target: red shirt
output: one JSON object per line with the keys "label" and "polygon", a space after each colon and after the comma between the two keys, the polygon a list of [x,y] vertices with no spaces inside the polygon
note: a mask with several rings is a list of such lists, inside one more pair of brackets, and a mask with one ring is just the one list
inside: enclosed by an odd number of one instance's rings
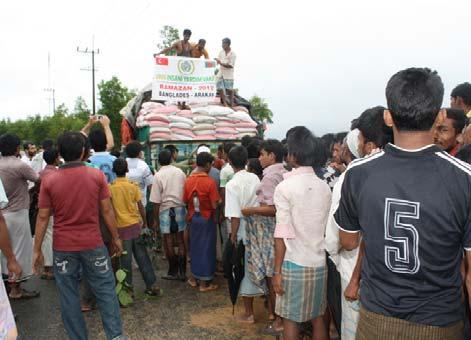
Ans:
{"label": "red shirt", "polygon": [[80,251],[94,249],[103,245],[99,224],[99,202],[110,197],[110,193],[105,176],[100,170],[87,167],[80,163],[70,163],[60,168],[57,172],[53,172],[45,176],[41,184],[39,199],[39,208],[50,208],[54,213],[53,240],[53,249],[59,251]]}
{"label": "red shirt", "polygon": [[213,203],[219,201],[220,197],[215,181],[205,173],[193,173],[188,178],[185,184],[183,197],[183,201],[188,204],[188,220],[191,220],[194,213],[193,195],[196,191],[200,205],[200,212],[203,218],[209,219],[214,214]]}
{"label": "red shirt", "polygon": [[224,160],[220,159],[221,158],[216,158],[216,160],[214,162],[214,167],[218,169],[219,170],[221,170],[225,163]]}

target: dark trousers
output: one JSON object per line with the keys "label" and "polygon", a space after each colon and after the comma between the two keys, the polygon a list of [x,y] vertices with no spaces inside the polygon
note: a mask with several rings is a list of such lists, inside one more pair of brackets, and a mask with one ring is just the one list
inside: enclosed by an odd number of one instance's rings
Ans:
{"label": "dark trousers", "polygon": [[152,288],[156,281],[156,278],[152,263],[148,255],[145,245],[141,242],[139,237],[131,240],[123,240],[123,248],[127,253],[126,255],[122,255],[120,260],[122,268],[127,271],[126,279],[125,279],[128,284],[132,286],[132,257],[134,257],[139,267],[139,271],[140,271],[147,288],[148,289]]}
{"label": "dark trousers", "polygon": [[342,292],[341,287],[341,279],[340,275],[331,259],[327,255],[327,265],[328,273],[327,288],[327,300],[329,309],[330,309],[334,324],[340,336],[341,324],[341,317],[342,313],[341,308],[341,296]]}
{"label": "dark trousers", "polygon": [[81,310],[79,290],[79,283],[81,271],[86,279],[97,301],[101,316],[104,329],[108,340],[120,340],[125,339],[122,329],[122,325],[118,300],[115,291],[115,281],[110,259],[106,247],[103,246],[92,250],[73,252],[66,252],[54,251],[54,272],[56,283],[59,293],[61,308],[61,313],[64,325],[70,339],[75,340],[83,340],[88,339],[86,325]]}

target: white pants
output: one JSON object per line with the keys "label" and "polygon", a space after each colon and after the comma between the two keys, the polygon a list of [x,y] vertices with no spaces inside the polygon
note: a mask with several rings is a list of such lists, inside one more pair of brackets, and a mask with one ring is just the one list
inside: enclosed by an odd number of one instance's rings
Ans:
{"label": "white pants", "polygon": [[43,241],[41,248],[44,258],[44,266],[48,267],[52,267],[53,263],[53,247],[52,249],[53,241],[53,217],[50,217],[49,221]]}
{"label": "white pants", "polygon": [[342,277],[341,280],[341,294],[342,308],[341,331],[341,336],[342,340],[355,340],[357,328],[359,317],[360,304],[358,300],[351,302],[346,300],[344,293],[347,286],[349,282]]}
{"label": "white pants", "polygon": [[[29,215],[27,208],[16,212],[7,212],[3,213],[8,231],[13,251],[17,261],[20,265],[22,269],[22,277],[28,276],[32,274],[33,241],[30,228]],[[2,270],[3,274],[8,274],[6,257],[2,257]]]}

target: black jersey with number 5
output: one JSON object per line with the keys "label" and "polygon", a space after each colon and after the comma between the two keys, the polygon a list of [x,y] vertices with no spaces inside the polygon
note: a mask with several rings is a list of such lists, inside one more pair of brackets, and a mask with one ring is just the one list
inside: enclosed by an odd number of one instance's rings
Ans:
{"label": "black jersey with number 5", "polygon": [[437,326],[447,326],[461,321],[461,284],[460,266],[463,256],[463,248],[471,251],[471,166],[454,158],[433,145],[414,151],[404,150],[390,144],[384,150],[369,157],[355,161],[348,169],[342,188],[339,206],[335,214],[336,221],[342,230],[348,232],[361,232],[365,243],[365,257],[363,261],[360,299],[363,307],[372,312],[421,324]]}

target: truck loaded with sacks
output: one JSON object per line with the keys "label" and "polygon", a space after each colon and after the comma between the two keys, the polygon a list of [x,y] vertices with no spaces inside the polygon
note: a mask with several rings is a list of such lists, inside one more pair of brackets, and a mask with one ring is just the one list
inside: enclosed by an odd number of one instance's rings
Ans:
{"label": "truck loaded with sacks", "polygon": [[238,142],[245,136],[263,136],[263,125],[250,115],[250,103],[246,100],[239,96],[235,96],[235,106],[231,108],[221,104],[218,96],[213,101],[205,103],[186,103],[187,108],[181,109],[175,104],[151,100],[151,86],[149,85],[127,104],[121,111],[123,118],[121,132],[123,146],[132,139],[139,140],[144,146],[146,162],[155,167],[155,160],[160,150],[167,145],[171,144],[177,146],[179,153],[177,164],[188,174],[193,167],[197,145],[204,144],[210,146],[212,153],[216,153],[218,145],[227,141]]}

